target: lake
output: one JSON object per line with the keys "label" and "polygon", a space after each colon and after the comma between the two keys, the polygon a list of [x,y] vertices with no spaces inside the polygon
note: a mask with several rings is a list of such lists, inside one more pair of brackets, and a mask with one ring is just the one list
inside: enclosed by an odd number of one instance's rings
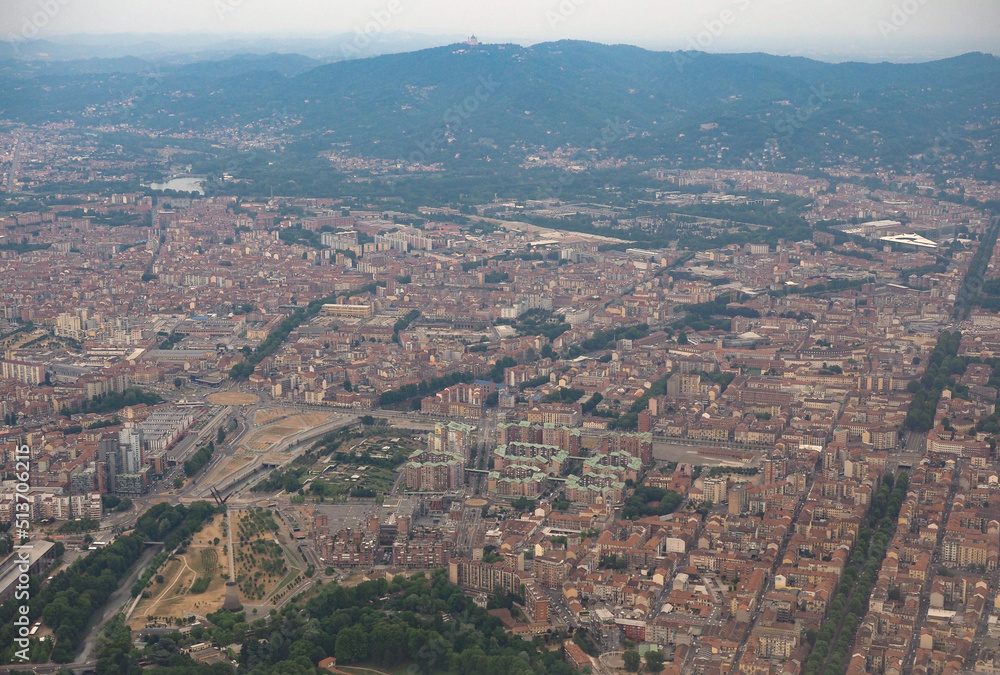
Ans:
{"label": "lake", "polygon": [[152,183],[149,187],[155,190],[173,190],[183,192],[194,192],[200,194],[204,194],[203,185],[205,179],[194,177],[175,177],[164,183]]}

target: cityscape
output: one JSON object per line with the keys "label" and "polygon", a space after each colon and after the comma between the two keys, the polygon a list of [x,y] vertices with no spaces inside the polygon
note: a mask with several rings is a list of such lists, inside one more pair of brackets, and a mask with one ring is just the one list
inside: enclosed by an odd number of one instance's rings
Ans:
{"label": "cityscape", "polygon": [[984,52],[916,63],[829,63],[786,56],[650,51],[569,40],[524,47],[474,36],[417,51],[402,46],[346,59],[337,54],[119,56],[53,38],[51,49],[13,34],[0,70],[0,671],[12,673],[349,673],[662,673],[668,675],[874,675],[1000,673],[1000,333],[1000,59]]}

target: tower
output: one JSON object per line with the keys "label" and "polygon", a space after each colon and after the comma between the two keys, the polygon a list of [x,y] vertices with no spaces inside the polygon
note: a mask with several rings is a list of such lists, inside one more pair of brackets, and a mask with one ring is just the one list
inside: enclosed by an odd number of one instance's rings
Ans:
{"label": "tower", "polygon": [[138,474],[143,464],[143,435],[141,429],[133,423],[127,423],[119,433],[119,442],[123,460],[124,473],[129,474]]}

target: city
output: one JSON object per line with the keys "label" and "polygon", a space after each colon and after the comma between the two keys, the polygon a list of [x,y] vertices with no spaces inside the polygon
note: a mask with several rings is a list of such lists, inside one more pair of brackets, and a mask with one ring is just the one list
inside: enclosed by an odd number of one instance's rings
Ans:
{"label": "city", "polygon": [[[62,119],[26,120],[14,92],[0,115],[0,523],[0,672],[300,673],[495,672],[798,675],[1000,673],[1000,179],[993,136],[1000,99],[969,107],[963,149],[931,147],[915,159],[889,160],[892,137],[874,158],[817,149],[808,168],[793,156],[806,134],[853,143],[847,137],[814,128],[811,112],[778,144],[745,152],[718,122],[682,123],[696,156],[628,150],[650,135],[641,116],[604,121],[604,141],[511,144],[468,134],[493,134],[483,112],[514,85],[480,76],[474,109],[466,97],[440,135],[425,129],[406,160],[372,151],[363,138],[314,144],[308,115],[293,109],[184,127],[190,103],[170,74],[119,114],[113,97]],[[433,58],[464,59],[520,50],[471,38]],[[496,162],[488,180],[468,168]]]}

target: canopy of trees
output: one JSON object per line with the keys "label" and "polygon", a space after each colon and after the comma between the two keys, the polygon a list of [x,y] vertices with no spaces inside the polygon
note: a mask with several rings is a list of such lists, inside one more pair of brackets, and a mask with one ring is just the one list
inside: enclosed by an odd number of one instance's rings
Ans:
{"label": "canopy of trees", "polygon": [[[58,574],[42,589],[40,576],[30,576],[31,595],[30,616],[32,621],[40,617],[54,632],[55,644],[50,655],[42,654],[37,639],[31,656],[48,657],[59,664],[71,662],[81,639],[85,636],[84,629],[92,614],[100,610],[141,555],[146,540],[163,541],[165,550],[172,550],[198,530],[206,519],[216,511],[208,502],[197,502],[189,506],[171,506],[165,503],[155,505],[139,518],[132,534],[120,536],[110,545],[77,560],[68,568]],[[12,621],[22,601],[11,598],[0,607],[0,658],[9,663],[14,658],[16,629]]]}

